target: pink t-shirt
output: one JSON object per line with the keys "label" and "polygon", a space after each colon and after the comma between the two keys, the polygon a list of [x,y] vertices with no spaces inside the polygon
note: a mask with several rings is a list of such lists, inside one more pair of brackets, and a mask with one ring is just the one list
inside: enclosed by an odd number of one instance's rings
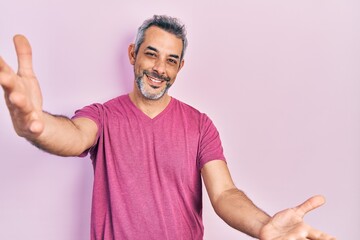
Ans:
{"label": "pink t-shirt", "polygon": [[94,179],[91,224],[91,239],[96,240],[128,239],[133,240],[155,240],[195,239],[199,240],[203,238],[202,207],[202,185],[200,171],[204,164],[212,160],[225,160],[218,132],[209,118],[195,109],[173,98],[165,110],[152,119],[139,110],[131,101],[127,94],[113,99],[103,104],[94,104],[77,111],[74,118],[83,117],[92,119],[98,126],[98,134],[96,144],[89,150],[94,168]]}

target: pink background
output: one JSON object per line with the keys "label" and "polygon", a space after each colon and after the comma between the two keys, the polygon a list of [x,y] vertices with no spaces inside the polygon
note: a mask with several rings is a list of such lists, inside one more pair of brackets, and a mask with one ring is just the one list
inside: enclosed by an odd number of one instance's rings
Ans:
{"label": "pink background", "polygon": [[[128,62],[126,54],[128,44],[132,41],[136,30],[143,20],[156,13],[177,16],[187,25],[189,42],[185,65],[170,93],[206,113],[212,118],[220,132],[233,177],[238,187],[242,189],[262,208],[271,214],[300,203],[313,194],[324,194],[328,204],[305,217],[309,223],[344,240],[360,239],[360,51],[360,1],[305,0],[299,1],[277,0],[185,1],[125,1],[13,0],[0,2],[0,54],[16,69],[16,60],[11,38],[16,33],[26,34],[33,46],[35,70],[42,86],[45,109],[53,113],[71,116],[75,109],[94,102],[102,102],[130,90],[132,86],[132,69]],[[20,240],[25,239],[77,240],[89,238],[89,219],[93,174],[89,158],[61,158],[39,151],[14,133],[4,101],[0,100],[0,239]],[[205,239],[251,239],[227,226],[216,216],[204,194]]]}

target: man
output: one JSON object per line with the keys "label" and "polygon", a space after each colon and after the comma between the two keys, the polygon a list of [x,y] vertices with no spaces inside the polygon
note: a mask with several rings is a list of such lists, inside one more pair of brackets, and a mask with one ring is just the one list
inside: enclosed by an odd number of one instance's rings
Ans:
{"label": "man", "polygon": [[324,203],[324,197],[314,196],[297,207],[285,210],[271,217],[254,205],[243,192],[235,187],[226,164],[218,132],[212,122],[206,115],[170,96],[168,90],[174,82],[178,73],[184,65],[184,55],[187,44],[185,28],[177,19],[165,16],[156,16],[144,22],[139,29],[135,44],[130,45],[128,51],[130,63],[134,66],[134,87],[131,93],[117,97],[103,104],[93,104],[77,111],[72,119],[43,112],[41,91],[32,69],[31,48],[25,37],[19,35],[14,38],[19,67],[17,75],[0,57],[0,83],[5,93],[5,99],[17,134],[45,151],[62,156],[83,156],[90,152],[94,168],[94,181],[91,230],[91,239],[203,239],[201,176],[204,182],[213,207],[217,214],[231,226],[249,235],[263,240],[274,239],[321,239],[326,240],[334,238],[305,224],[302,219],[307,212],[316,208]]}

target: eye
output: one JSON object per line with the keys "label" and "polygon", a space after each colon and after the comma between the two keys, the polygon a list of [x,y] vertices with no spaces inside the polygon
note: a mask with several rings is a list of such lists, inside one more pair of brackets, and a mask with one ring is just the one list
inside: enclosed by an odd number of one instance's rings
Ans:
{"label": "eye", "polygon": [[152,52],[146,52],[145,54],[148,56],[152,57],[156,57],[156,54]]}
{"label": "eye", "polygon": [[177,60],[171,58],[167,60],[169,61],[168,62],[172,64],[177,65]]}

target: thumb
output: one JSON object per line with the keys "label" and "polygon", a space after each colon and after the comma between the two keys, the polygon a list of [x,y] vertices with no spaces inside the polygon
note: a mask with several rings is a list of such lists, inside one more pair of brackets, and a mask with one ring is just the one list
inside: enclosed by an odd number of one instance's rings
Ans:
{"label": "thumb", "polygon": [[33,74],[32,65],[32,50],[29,42],[24,35],[15,35],[13,39],[16,51],[18,62],[18,73],[23,74]]}
{"label": "thumb", "polygon": [[302,217],[304,217],[305,214],[319,207],[325,203],[325,198],[322,196],[318,195],[310,198],[303,203],[293,209]]}

